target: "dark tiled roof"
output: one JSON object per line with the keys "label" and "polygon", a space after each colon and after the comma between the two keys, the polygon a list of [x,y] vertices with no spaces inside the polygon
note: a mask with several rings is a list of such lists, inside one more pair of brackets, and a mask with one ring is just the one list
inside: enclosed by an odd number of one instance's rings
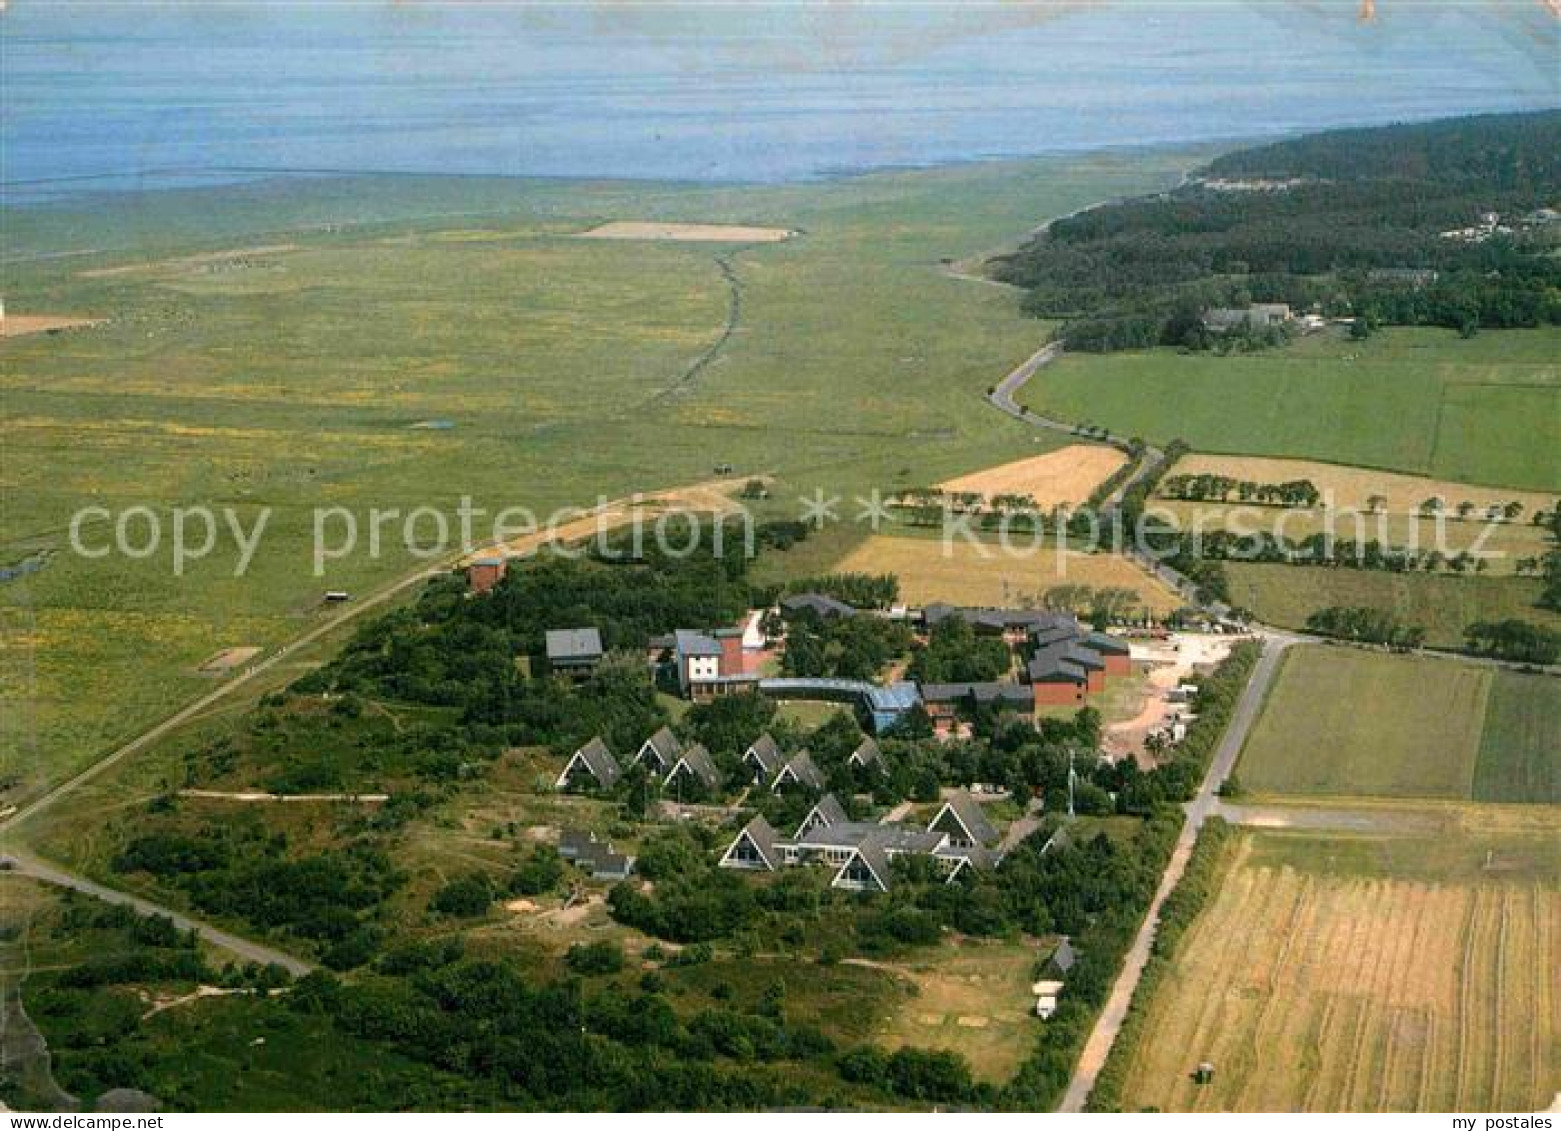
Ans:
{"label": "dark tiled roof", "polygon": [[1049,960],[1059,972],[1066,974],[1071,970],[1077,960],[1077,954],[1068,937],[1064,936]]}
{"label": "dark tiled roof", "polygon": [[667,765],[675,761],[682,746],[668,727],[663,726],[651,736],[636,754],[636,761],[643,755],[653,751],[660,765]]}
{"label": "dark tiled roof", "polygon": [[563,829],[560,834],[558,848],[559,854],[566,859],[572,860],[588,850],[596,841],[596,833],[585,830],[571,829]]}
{"label": "dark tiled roof", "polygon": [[1104,662],[1098,653],[1071,641],[1048,645],[1036,651],[1027,664],[1027,672],[1032,682],[1084,682],[1090,670],[1103,670]]}
{"label": "dark tiled roof", "polygon": [[847,759],[850,763],[863,767],[875,766],[882,769],[884,765],[880,749],[876,741],[869,736],[863,740]]}
{"label": "dark tiled roof", "polygon": [[586,766],[602,786],[610,788],[621,775],[621,769],[616,759],[600,737],[594,737],[577,751],[575,756],[582,760]]}
{"label": "dark tiled roof", "polygon": [[1028,685],[1008,682],[989,681],[922,685],[921,694],[926,701],[934,703],[947,703],[970,698],[979,703],[1010,703],[1018,705],[1033,704],[1033,691]]}
{"label": "dark tiled roof", "polygon": [[595,876],[626,876],[632,873],[634,858],[614,851],[610,842],[596,841],[587,846],[577,857],[577,863]]}
{"label": "dark tiled roof", "polygon": [[775,847],[776,833],[763,816],[755,816],[743,829],[733,843],[746,836],[754,846],[769,867],[776,868],[779,862]]}
{"label": "dark tiled roof", "polygon": [[707,634],[693,630],[681,629],[674,633],[676,650],[680,656],[721,656],[721,646],[719,642]]}
{"label": "dark tiled roof", "polygon": [[705,787],[712,790],[718,788],[720,781],[720,775],[706,748],[700,744],[696,744],[684,750],[677,764],[669,771],[668,780],[680,772],[680,767],[685,768],[703,783]]}
{"label": "dark tiled roof", "polygon": [[827,780],[807,751],[801,751],[788,760],[777,775],[773,788],[777,788],[788,780],[809,789],[823,789]]}
{"label": "dark tiled roof", "polygon": [[892,870],[887,852],[883,843],[877,838],[869,838],[857,847],[857,855],[866,863],[885,890],[891,887],[893,881]]}
{"label": "dark tiled roof", "polygon": [[603,650],[599,630],[593,627],[551,630],[545,632],[545,650],[548,660],[553,662],[577,660],[588,660],[600,658]]}
{"label": "dark tiled roof", "polygon": [[805,831],[813,827],[832,827],[848,822],[848,814],[833,793],[823,795],[808,813],[799,827],[796,837],[800,838],[805,835]]}
{"label": "dark tiled roof", "polygon": [[967,792],[957,791],[951,794],[928,828],[933,828],[940,822],[945,813],[950,813],[965,830],[973,841],[979,844],[988,844],[998,839],[999,834],[978,803]]}
{"label": "dark tiled roof", "polygon": [[783,763],[782,754],[772,737],[767,732],[759,736],[749,747],[744,756],[745,760],[756,760],[766,774],[772,775],[778,771]]}
{"label": "dark tiled roof", "polygon": [[1119,637],[1099,632],[1090,632],[1082,642],[1083,646],[1098,652],[1119,655],[1130,655],[1130,645],[1124,640]]}
{"label": "dark tiled roof", "polygon": [[815,593],[802,593],[781,598],[780,605],[783,610],[793,613],[805,611],[811,612],[822,618],[847,617],[855,615],[857,611],[853,606],[827,595]]}

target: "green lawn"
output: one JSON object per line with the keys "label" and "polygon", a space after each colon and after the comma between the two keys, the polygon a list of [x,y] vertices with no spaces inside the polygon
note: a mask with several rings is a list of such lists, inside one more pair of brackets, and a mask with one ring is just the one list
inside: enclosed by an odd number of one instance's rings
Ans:
{"label": "green lawn", "polygon": [[1484,731],[1473,778],[1473,797],[1480,801],[1561,803],[1561,679],[1501,671],[1495,675],[1488,702]]}
{"label": "green lawn", "polygon": [[1425,627],[1429,645],[1444,647],[1462,647],[1465,627],[1476,621],[1517,618],[1561,630],[1561,616],[1535,607],[1541,588],[1536,579],[1501,576],[1403,574],[1380,571],[1273,564],[1226,563],[1233,603],[1250,609],[1264,622],[1288,628],[1302,628],[1311,612],[1331,606],[1366,606],[1390,610],[1405,623]]}
{"label": "green lawn", "polygon": [[1244,787],[1259,793],[1469,798],[1492,679],[1490,670],[1441,659],[1377,654],[1321,645],[1291,650],[1245,747],[1237,773]]}
{"label": "green lawn", "polygon": [[1440,798],[1502,803],[1561,803],[1561,680],[1548,676],[1520,674],[1442,658],[1394,655],[1317,644],[1291,650],[1241,756],[1238,774],[1243,786],[1257,793]]}
{"label": "green lawn", "polygon": [[1162,440],[1181,438],[1201,451],[1308,458],[1424,474],[1477,484],[1546,490],[1561,488],[1561,328],[1484,333],[1468,340],[1438,329],[1394,329],[1359,343],[1333,333],[1315,334],[1280,350],[1224,357],[1165,349],[1095,356],[1071,355],[1042,373],[1026,390],[1029,406],[1066,420],[1110,425],[1114,431]]}
{"label": "green lawn", "polygon": [[[991,412],[980,393],[1037,345],[1046,328],[1020,314],[1013,291],[949,277],[940,261],[988,250],[1089,201],[1169,184],[1201,155],[1132,155],[980,165],[792,186],[740,188],[428,177],[301,180],[110,199],[93,206],[12,210],[5,226],[8,310],[104,317],[100,327],[0,344],[6,459],[0,493],[0,566],[44,552],[43,569],[0,587],[0,806],[22,802],[211,686],[195,668],[220,647],[280,644],[311,625],[327,587],[361,592],[417,566],[392,525],[378,558],[359,555],[312,574],[312,507],[389,508],[526,505],[538,511],[708,478],[717,463],[778,476],[772,510],[792,515],[797,497],[918,484],[1044,449],[1030,429]],[[85,503],[113,508],[232,505],[248,528],[270,507],[265,536],[245,578],[231,576],[238,556],[230,537],[179,578],[171,572],[167,536],[153,558],[85,560],[68,551],[69,519]],[[755,248],[574,240],[570,234],[612,217],[742,222],[795,227],[800,239]],[[84,528],[95,544],[109,532],[98,520]]]}

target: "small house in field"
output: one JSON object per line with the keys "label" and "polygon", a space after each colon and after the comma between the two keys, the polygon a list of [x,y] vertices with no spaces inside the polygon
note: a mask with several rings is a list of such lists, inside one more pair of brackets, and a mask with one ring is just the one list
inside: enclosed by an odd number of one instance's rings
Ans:
{"label": "small house in field", "polygon": [[987,846],[999,840],[999,834],[978,803],[967,792],[957,791],[952,793],[928,826],[929,831],[944,833],[954,847]]}
{"label": "small house in field", "polygon": [[811,791],[820,791],[826,786],[826,780],[823,774],[807,751],[801,751],[788,760],[777,773],[771,787],[773,793],[789,787],[797,787]]}
{"label": "small house in field", "polygon": [[621,767],[601,737],[595,737],[574,752],[556,781],[555,788],[562,790],[573,790],[593,788],[610,789],[622,775]]}
{"label": "small house in field", "polygon": [[633,874],[635,857],[615,851],[610,842],[597,841],[576,859],[575,863],[590,874],[593,879],[609,881],[618,881],[626,879]]}
{"label": "small house in field", "polygon": [[603,658],[603,648],[599,631],[594,626],[567,629],[550,630],[545,633],[545,651],[548,664],[552,671],[582,678],[591,674]]}
{"label": "small house in field", "polygon": [[663,785],[664,790],[677,795],[684,790],[692,794],[718,792],[720,785],[720,773],[708,751],[702,744],[696,744],[683,750],[678,760],[667,773]]}
{"label": "small house in field", "polygon": [[507,559],[496,555],[479,558],[472,561],[467,569],[468,589],[475,594],[484,594],[489,592],[504,578],[507,568]]}
{"label": "small house in field", "polygon": [[558,847],[560,857],[575,864],[594,878],[606,880],[622,880],[632,874],[635,858],[615,851],[610,841],[599,839],[594,832],[575,829],[566,829],[561,832]]}
{"label": "small house in field", "polygon": [[630,764],[644,764],[649,771],[659,776],[666,774],[676,763],[682,751],[681,745],[669,728],[664,726],[659,729],[640,746]]}
{"label": "small house in field", "polygon": [[596,833],[587,830],[573,829],[561,829],[558,845],[558,852],[561,858],[571,862],[579,858],[583,853],[588,852],[597,841]]}

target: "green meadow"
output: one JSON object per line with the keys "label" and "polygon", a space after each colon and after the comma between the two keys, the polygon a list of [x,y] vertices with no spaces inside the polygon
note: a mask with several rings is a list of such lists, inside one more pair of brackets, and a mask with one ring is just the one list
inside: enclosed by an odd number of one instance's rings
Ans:
{"label": "green meadow", "polygon": [[1481,801],[1506,802],[1538,801],[1561,805],[1561,679],[1503,671],[1496,674],[1488,702],[1486,719],[1473,780],[1474,799]]}
{"label": "green meadow", "polygon": [[1362,606],[1390,610],[1402,623],[1426,628],[1428,645],[1457,649],[1465,646],[1465,628],[1481,620],[1520,619],[1561,631],[1561,615],[1536,607],[1542,586],[1536,579],[1509,575],[1463,575],[1403,573],[1332,567],[1226,562],[1233,602],[1253,611],[1262,622],[1301,630],[1312,613],[1331,606]]}
{"label": "green meadow", "polygon": [[1561,487],[1561,457],[1555,442],[1561,426],[1561,329],[1485,332],[1467,340],[1448,330],[1391,328],[1361,343],[1330,330],[1303,338],[1282,349],[1228,357],[1163,349],[1105,355],[1070,355],[1046,370],[1025,390],[1029,407],[1065,420],[1108,425],[1115,432],[1163,441],[1180,437],[1198,451],[1313,459],[1420,474],[1475,484],[1549,491]]}
{"label": "green meadow", "polygon": [[1238,773],[1243,786],[1261,794],[1427,798],[1508,803],[1555,803],[1561,800],[1555,755],[1561,744],[1561,680],[1439,658],[1366,652],[1343,647],[1307,646],[1290,651],[1241,756]]}
{"label": "green meadow", "polygon": [[[8,312],[102,318],[92,327],[0,343],[6,459],[0,474],[0,567],[30,561],[42,568],[0,585],[0,808],[26,800],[212,686],[200,663],[226,646],[275,647],[319,622],[325,589],[365,592],[419,566],[393,523],[376,558],[360,553],[313,572],[311,508],[388,509],[527,506],[539,512],[709,478],[717,465],[777,476],[772,507],[791,515],[798,496],[914,485],[1046,449],[1056,443],[990,411],[980,394],[1041,341],[1047,328],[1020,315],[1014,291],[952,276],[944,263],[1003,247],[1042,220],[1093,201],[1168,185],[1202,154],[1053,159],[880,175],[810,185],[744,188],[429,177],[325,178],[151,194],[11,211],[4,230]],[[787,243],[748,246],[579,240],[574,234],[610,218],[769,224],[801,232]],[[69,549],[70,518],[84,506],[152,508],[162,522],[162,544],[145,559],[79,557]],[[240,579],[235,541],[223,530],[210,553],[173,575],[169,508],[227,506],[246,532],[269,513],[260,548]],[[105,545],[111,526],[99,516],[81,527],[90,547]]]}

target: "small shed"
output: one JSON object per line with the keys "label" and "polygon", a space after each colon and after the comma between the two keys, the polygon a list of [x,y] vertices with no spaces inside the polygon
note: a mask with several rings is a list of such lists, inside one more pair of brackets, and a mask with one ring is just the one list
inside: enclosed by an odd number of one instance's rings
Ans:
{"label": "small shed", "polygon": [[1056,1011],[1059,996],[1064,987],[1064,983],[1057,980],[1041,980],[1032,984],[1032,993],[1037,998],[1035,1010],[1037,1016],[1043,1020],[1049,1019]]}

